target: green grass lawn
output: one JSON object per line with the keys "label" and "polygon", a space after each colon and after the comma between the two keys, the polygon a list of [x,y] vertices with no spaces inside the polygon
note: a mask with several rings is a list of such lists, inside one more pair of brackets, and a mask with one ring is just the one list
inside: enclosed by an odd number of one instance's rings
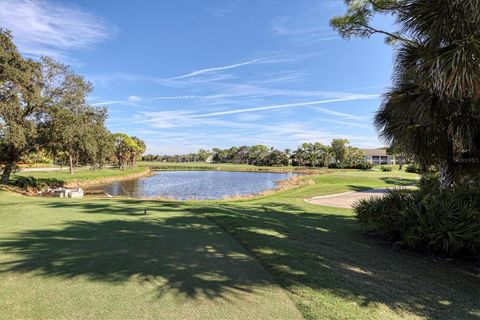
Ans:
{"label": "green grass lawn", "polygon": [[110,179],[130,175],[139,174],[149,169],[142,167],[138,167],[134,169],[125,170],[121,170],[117,168],[108,168],[93,170],[89,168],[85,168],[75,168],[74,174],[70,174],[68,170],[56,171],[42,171],[22,172],[14,173],[10,179],[15,180],[17,176],[26,177],[32,177],[39,180],[54,180],[61,181],[67,184],[83,183],[98,180]]}
{"label": "green grass lawn", "polygon": [[140,161],[137,165],[151,168],[155,170],[212,170],[235,171],[265,171],[284,172],[307,171],[312,173],[325,171],[325,168],[298,167],[290,166],[258,166],[246,164],[218,163],[194,162],[168,162],[146,161]]}
{"label": "green grass lawn", "polygon": [[303,201],[303,197],[340,192],[414,183],[417,176],[402,172],[389,172],[345,170],[329,174],[304,177],[314,182],[302,187],[251,200],[182,202],[166,201],[67,199],[30,198],[0,191],[0,318],[59,318],[126,319],[130,318],[191,319],[292,319],[304,317],[310,319],[480,319],[479,293],[480,283],[478,275],[463,266],[413,254],[394,251],[388,246],[365,238],[351,210],[316,206]]}

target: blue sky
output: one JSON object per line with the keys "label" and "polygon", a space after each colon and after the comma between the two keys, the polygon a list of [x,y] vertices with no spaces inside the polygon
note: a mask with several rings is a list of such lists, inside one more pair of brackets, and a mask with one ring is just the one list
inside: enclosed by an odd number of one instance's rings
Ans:
{"label": "blue sky", "polygon": [[[49,55],[65,63],[92,82],[95,88],[89,100],[92,104],[108,106],[109,112],[108,128],[113,132],[123,132],[140,137],[147,142],[147,153],[162,154],[187,153],[198,149],[260,143],[279,148],[294,148],[303,142],[319,141],[328,144],[332,138],[347,138],[357,147],[382,147],[372,123],[372,118],[381,101],[380,96],[390,83],[393,60],[391,47],[385,45],[381,36],[366,40],[342,40],[329,26],[329,18],[346,10],[342,0],[292,1],[276,0],[188,1],[150,1],[86,0],[68,1],[0,0],[0,26],[12,30],[15,41],[23,54],[35,57]],[[387,17],[375,21],[380,27],[391,24]]]}

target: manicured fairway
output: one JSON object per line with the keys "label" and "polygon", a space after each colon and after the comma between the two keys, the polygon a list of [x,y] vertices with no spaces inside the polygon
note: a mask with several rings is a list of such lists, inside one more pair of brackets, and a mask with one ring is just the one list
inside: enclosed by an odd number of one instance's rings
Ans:
{"label": "manicured fairway", "polygon": [[23,177],[31,177],[40,180],[56,180],[63,183],[72,185],[81,184],[87,184],[92,181],[107,181],[124,177],[138,175],[148,173],[146,167],[138,167],[134,169],[126,170],[121,170],[117,168],[108,168],[93,170],[83,167],[81,168],[76,168],[74,174],[70,174],[68,170],[56,171],[48,171],[18,172],[12,176],[12,180],[15,180],[18,176]]}
{"label": "manicured fairway", "polygon": [[[5,319],[201,319],[299,319],[301,315],[285,292],[273,283],[267,272],[233,239],[208,219],[170,204],[143,203],[136,201],[51,201],[28,199],[4,193],[0,198],[0,218],[2,225],[0,240],[0,318]],[[144,208],[148,208],[147,216],[142,215]]]}
{"label": "manicured fairway", "polygon": [[292,319],[304,317],[310,319],[480,319],[479,277],[472,269],[423,256],[395,251],[374,241],[366,239],[351,210],[316,206],[302,201],[305,197],[415,182],[415,175],[398,172],[379,172],[346,171],[305,178],[311,182],[303,187],[252,200],[236,201],[166,202],[131,200],[51,199],[29,198],[0,191],[0,318],[184,319]]}

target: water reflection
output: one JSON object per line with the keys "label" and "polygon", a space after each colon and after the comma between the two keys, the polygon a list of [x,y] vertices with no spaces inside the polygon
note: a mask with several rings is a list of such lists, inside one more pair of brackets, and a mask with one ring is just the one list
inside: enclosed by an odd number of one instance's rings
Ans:
{"label": "water reflection", "polygon": [[178,199],[220,199],[227,197],[254,194],[266,190],[274,188],[277,182],[281,180],[287,179],[295,175],[291,173],[269,173],[247,172],[205,171],[167,171],[163,172],[156,172],[154,176],[140,178],[132,180],[115,182],[98,188],[113,196],[148,197],[168,197]]}

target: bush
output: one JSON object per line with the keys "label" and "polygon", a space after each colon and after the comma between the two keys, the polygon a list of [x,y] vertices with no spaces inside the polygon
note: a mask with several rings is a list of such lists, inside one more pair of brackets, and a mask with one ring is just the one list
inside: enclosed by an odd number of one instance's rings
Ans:
{"label": "bush", "polygon": [[53,188],[63,187],[64,181],[52,178],[50,179],[39,179],[29,176],[26,177],[22,176],[16,176],[12,183],[14,185],[25,190],[33,190],[38,191],[44,189],[48,187]]}
{"label": "bush", "polygon": [[434,193],[440,188],[440,183],[439,176],[438,172],[427,172],[422,175],[420,180],[419,183],[419,188],[422,190],[423,194],[427,194]]}
{"label": "bush", "polygon": [[353,206],[358,219],[365,227],[374,229],[386,238],[401,246],[428,252],[445,254],[449,256],[478,255],[480,251],[480,192],[476,190],[466,189],[443,191],[437,189],[427,191],[422,189],[413,191],[409,190],[391,190],[382,198],[375,198],[359,201]]}
{"label": "bush", "polygon": [[356,164],[336,163],[330,163],[328,166],[328,168],[337,169],[358,169],[365,170],[372,169],[373,167],[373,165],[367,162],[363,162]]}
{"label": "bush", "polygon": [[373,165],[371,163],[367,162],[363,162],[355,165],[354,166],[355,169],[368,170],[373,168]]}
{"label": "bush", "polygon": [[386,172],[391,172],[393,170],[392,166],[382,166],[380,167],[381,171]]}
{"label": "bush", "polygon": [[413,173],[421,173],[421,169],[419,165],[417,164],[409,164],[406,168],[406,172]]}
{"label": "bush", "polygon": [[346,168],[346,165],[341,163],[335,163],[337,162],[328,164],[328,168],[335,169],[342,169]]}

